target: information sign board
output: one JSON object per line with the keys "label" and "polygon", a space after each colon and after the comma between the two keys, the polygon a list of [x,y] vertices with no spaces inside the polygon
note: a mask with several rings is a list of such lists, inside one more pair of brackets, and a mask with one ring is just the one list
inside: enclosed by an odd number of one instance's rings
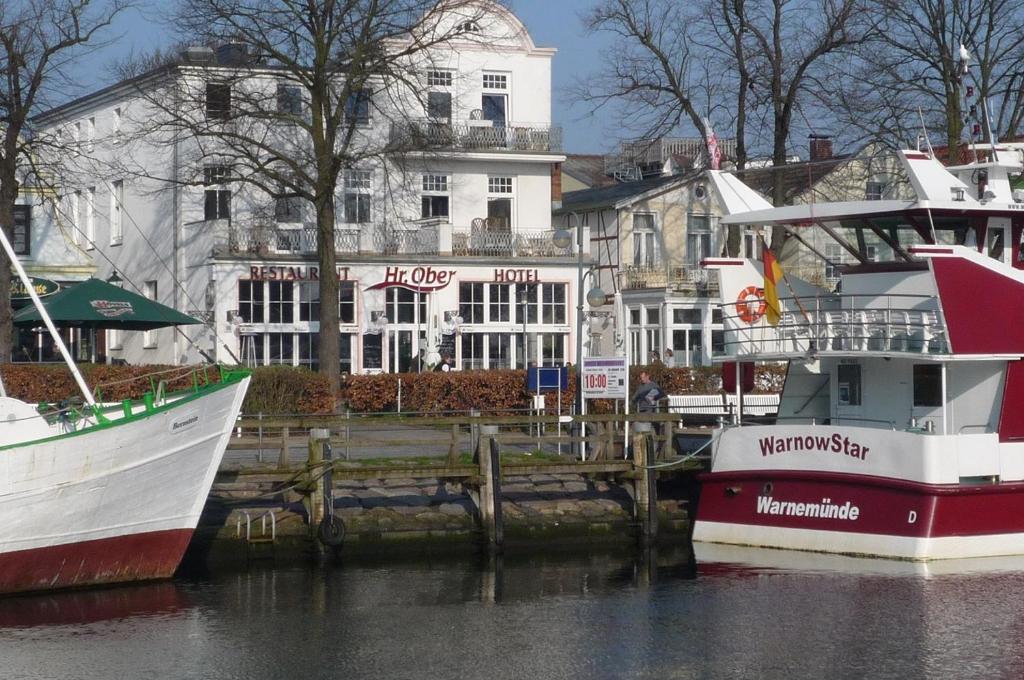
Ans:
{"label": "information sign board", "polygon": [[585,398],[596,399],[627,399],[627,385],[628,369],[626,357],[583,357],[582,362],[582,393]]}

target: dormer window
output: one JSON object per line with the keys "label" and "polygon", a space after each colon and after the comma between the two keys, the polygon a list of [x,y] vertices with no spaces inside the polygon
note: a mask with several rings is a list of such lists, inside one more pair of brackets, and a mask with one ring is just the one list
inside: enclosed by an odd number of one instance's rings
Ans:
{"label": "dormer window", "polygon": [[475,21],[466,21],[459,24],[457,28],[460,33],[476,33],[480,32],[479,24]]}

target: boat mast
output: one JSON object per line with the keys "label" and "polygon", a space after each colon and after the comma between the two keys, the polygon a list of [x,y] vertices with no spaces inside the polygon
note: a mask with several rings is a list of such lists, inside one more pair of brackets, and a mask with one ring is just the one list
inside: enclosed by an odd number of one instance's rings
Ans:
{"label": "boat mast", "polygon": [[46,326],[50,334],[73,375],[87,403],[95,408],[96,402],[91,391],[84,380],[61,337],[35,291],[28,276],[15,253],[7,237],[4,229],[0,227],[0,244],[17,273]]}

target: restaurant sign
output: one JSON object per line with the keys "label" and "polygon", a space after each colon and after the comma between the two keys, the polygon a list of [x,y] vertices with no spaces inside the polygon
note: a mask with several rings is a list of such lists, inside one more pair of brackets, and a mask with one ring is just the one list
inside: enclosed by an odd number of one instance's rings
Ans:
{"label": "restaurant sign", "polygon": [[[30,277],[30,282],[34,291],[38,297],[43,297],[51,295],[59,291],[60,287],[58,283],[54,281],[46,279],[34,277]],[[21,300],[30,300],[30,295],[24,284],[20,278],[12,278],[11,283],[11,291],[10,296],[12,301]]]}

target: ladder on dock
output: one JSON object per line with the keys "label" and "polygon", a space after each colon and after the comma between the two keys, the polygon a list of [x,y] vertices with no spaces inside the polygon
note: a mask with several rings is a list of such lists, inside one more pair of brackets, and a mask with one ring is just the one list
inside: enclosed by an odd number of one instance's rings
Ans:
{"label": "ladder on dock", "polygon": [[[255,517],[248,510],[241,510],[236,520],[236,538],[243,538],[243,519],[244,521],[244,537],[250,556],[255,557],[260,556],[253,553],[254,549],[264,545],[271,548],[269,557],[273,555],[273,550],[276,543],[276,515],[274,511],[268,510]],[[260,526],[258,535],[253,535],[253,520],[259,521]],[[268,518],[269,518],[269,535],[267,530]]]}

